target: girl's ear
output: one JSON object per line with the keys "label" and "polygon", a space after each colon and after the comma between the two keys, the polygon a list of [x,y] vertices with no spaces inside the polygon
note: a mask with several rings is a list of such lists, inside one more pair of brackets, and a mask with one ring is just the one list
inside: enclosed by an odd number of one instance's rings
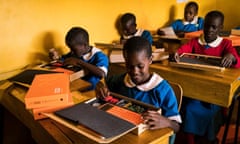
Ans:
{"label": "girl's ear", "polygon": [[152,64],[153,56],[153,54],[149,59],[149,64]]}

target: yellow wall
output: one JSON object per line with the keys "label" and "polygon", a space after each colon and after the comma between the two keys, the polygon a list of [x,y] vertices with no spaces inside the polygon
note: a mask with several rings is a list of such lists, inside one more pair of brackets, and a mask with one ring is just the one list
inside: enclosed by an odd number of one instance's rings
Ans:
{"label": "yellow wall", "polygon": [[237,0],[227,0],[229,1],[223,0],[217,0],[216,7],[217,5],[218,10],[220,10],[224,12],[225,18],[225,24],[224,29],[227,29],[228,30],[237,26],[240,26],[240,12],[239,14],[240,5],[238,3],[240,2]]}
{"label": "yellow wall", "polygon": [[[52,47],[61,48],[65,53],[69,50],[65,47],[64,36],[69,29],[73,26],[81,26],[87,29],[90,35],[90,41],[93,45],[94,42],[110,42],[119,38],[115,25],[116,20],[119,15],[128,12],[132,12],[136,14],[138,27],[145,28],[151,30],[155,30],[159,27],[169,24],[174,19],[183,17],[183,10],[185,3],[177,4],[176,0],[107,0],[0,0],[0,19],[1,23],[0,32],[0,46],[1,50],[0,57],[0,73],[2,73],[28,64],[34,61],[46,60],[48,49]],[[224,8],[224,0],[210,0],[208,1],[196,0],[200,6],[199,15],[204,16],[207,11],[220,7],[225,11],[231,9]],[[227,13],[229,17],[231,13]]]}

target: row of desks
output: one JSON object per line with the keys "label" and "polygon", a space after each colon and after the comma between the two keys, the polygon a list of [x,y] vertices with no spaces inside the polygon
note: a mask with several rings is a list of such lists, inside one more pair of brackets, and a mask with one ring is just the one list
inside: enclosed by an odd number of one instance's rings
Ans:
{"label": "row of desks", "polygon": [[[179,83],[183,87],[184,96],[208,102],[219,105],[225,107],[229,107],[231,103],[233,97],[236,90],[240,85],[240,69],[227,69],[222,72],[210,72],[197,70],[178,68],[174,67],[170,67],[166,61],[162,63],[155,63],[150,66],[151,71],[159,73],[163,78],[173,82]],[[30,129],[33,138],[35,139],[37,143],[64,143],[68,144],[77,143],[97,143],[63,126],[52,120],[47,119],[36,121],[33,118],[31,112],[25,109],[24,101],[24,97],[26,93],[26,89],[23,89],[17,86],[13,85],[5,81],[0,83],[0,103],[16,117],[25,125]],[[113,142],[114,143],[168,143],[169,136],[174,132],[170,129],[164,129],[153,131],[145,131],[141,136],[136,136],[130,133]],[[110,74],[116,74],[120,72],[124,72],[125,70],[124,64],[111,64],[110,69]],[[77,83],[71,85],[73,91],[79,88],[75,86],[82,86],[84,90],[88,86],[86,82],[80,80],[75,82]],[[92,94],[86,94],[90,98],[95,96]]]}
{"label": "row of desks", "polygon": [[[58,143],[65,144],[82,143],[95,144],[98,142],[93,141],[82,135],[58,123],[53,120],[49,119],[38,120],[38,121],[34,120],[32,115],[30,111],[25,108],[24,99],[27,89],[11,83],[7,81],[2,81],[0,84],[0,102],[2,106],[9,111],[27,127],[28,127],[31,132],[32,136],[37,143],[42,144],[51,144]],[[151,143],[156,144],[154,143],[168,144],[169,138],[173,133],[172,129],[166,128],[158,130],[150,131],[146,131],[139,136],[134,135],[133,133],[129,133],[116,140],[111,143],[116,144],[120,144],[125,143],[134,144],[147,143]],[[70,86],[75,88],[73,89],[72,88],[73,98],[74,99],[88,99],[95,97],[95,93],[93,91],[82,93],[74,91],[74,90],[78,89],[78,90],[89,86],[91,85],[87,82],[80,79]],[[76,95],[77,92],[80,95]]]}

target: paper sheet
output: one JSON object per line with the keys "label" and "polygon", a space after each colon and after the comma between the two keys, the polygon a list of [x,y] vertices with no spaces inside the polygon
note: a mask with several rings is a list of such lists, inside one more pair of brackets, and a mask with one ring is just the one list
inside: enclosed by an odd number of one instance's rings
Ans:
{"label": "paper sheet", "polygon": [[165,36],[173,37],[178,38],[174,31],[172,27],[167,27],[159,29],[162,30],[165,34]]}

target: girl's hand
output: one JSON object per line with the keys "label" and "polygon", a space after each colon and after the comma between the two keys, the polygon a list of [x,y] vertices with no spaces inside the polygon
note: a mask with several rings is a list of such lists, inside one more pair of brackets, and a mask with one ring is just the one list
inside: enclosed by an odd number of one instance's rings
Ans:
{"label": "girl's hand", "polygon": [[174,58],[176,62],[179,62],[180,60],[179,54],[177,52],[174,54]]}
{"label": "girl's hand", "polygon": [[57,50],[55,48],[51,48],[49,51],[49,58],[52,60],[59,60],[61,57]]}
{"label": "girl's hand", "polygon": [[97,83],[95,91],[96,93],[96,97],[100,99],[105,100],[106,97],[110,95],[110,93],[108,89],[103,82],[99,81],[101,82]]}
{"label": "girl's hand", "polygon": [[160,29],[158,29],[157,32],[157,34],[161,36],[165,35],[165,32]]}
{"label": "girl's hand", "polygon": [[148,111],[142,115],[145,123],[146,124],[148,125],[149,129],[153,130],[156,129],[165,128],[170,126],[170,122],[168,121],[171,121],[167,118],[161,115],[159,112],[155,111]]}
{"label": "girl's hand", "polygon": [[233,63],[237,60],[236,59],[231,53],[227,53],[226,56],[225,54],[221,62],[221,66],[225,67],[229,67],[233,64],[235,64]]}

